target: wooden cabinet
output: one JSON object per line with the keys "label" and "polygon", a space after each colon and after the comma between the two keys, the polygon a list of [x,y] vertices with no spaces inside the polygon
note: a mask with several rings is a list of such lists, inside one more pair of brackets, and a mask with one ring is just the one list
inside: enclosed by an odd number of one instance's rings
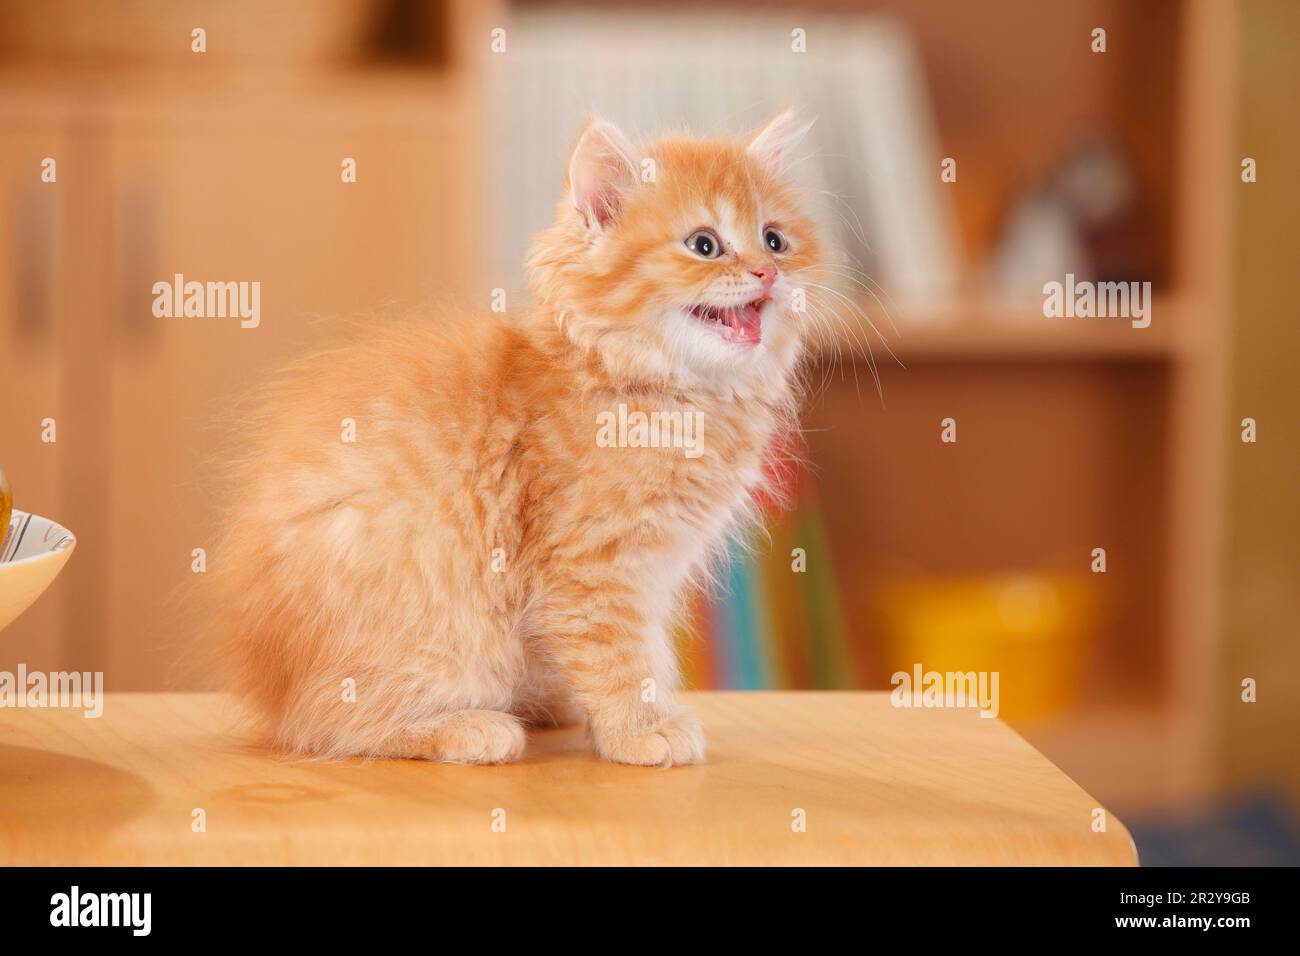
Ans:
{"label": "wooden cabinet", "polygon": [[[20,505],[50,515],[78,534],[78,551],[55,591],[3,636],[4,646],[28,651],[62,629],[60,666],[105,671],[108,687],[120,690],[202,684],[202,675],[187,669],[189,624],[173,599],[192,574],[192,551],[212,546],[214,506],[224,492],[210,477],[232,408],[250,386],[296,355],[334,336],[342,320],[372,321],[441,301],[488,301],[477,285],[474,136],[463,98],[432,80],[366,79],[313,90],[120,90],[78,107],[75,94],[64,94],[67,110],[20,134],[1,166],[13,223],[2,266],[5,271],[3,447]],[[205,282],[259,283],[257,327],[243,327],[239,317],[157,317],[153,311],[154,284],[176,277]],[[59,183],[39,184],[39,155],[59,153]],[[58,417],[58,444],[40,444],[39,421]],[[346,158],[356,162],[356,182],[341,177]],[[9,115],[23,113],[27,105],[9,102]]]}
{"label": "wooden cabinet", "polygon": [[[67,183],[75,164],[68,152],[67,110],[38,98],[0,98],[0,300],[0,463],[15,490],[17,508],[57,518],[61,517],[65,500],[60,459],[69,446],[63,424],[63,385],[59,353],[67,328],[68,312],[60,284],[76,211],[70,206]],[[66,580],[59,580],[45,598],[0,634],[0,669],[11,669],[19,660],[41,670],[61,662],[64,625],[61,610],[71,594]],[[41,441],[44,421],[53,420],[55,443]],[[45,159],[54,157],[53,182],[42,181]]]}

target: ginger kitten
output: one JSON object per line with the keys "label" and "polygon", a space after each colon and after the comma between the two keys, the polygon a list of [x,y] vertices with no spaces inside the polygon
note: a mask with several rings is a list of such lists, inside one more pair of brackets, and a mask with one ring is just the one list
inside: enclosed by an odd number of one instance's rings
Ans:
{"label": "ginger kitten", "polygon": [[[239,691],[265,721],[277,748],[308,756],[370,755],[488,763],[516,760],[525,752],[525,726],[584,718],[599,755],[626,764],[666,766],[702,761],[706,743],[696,718],[675,700],[679,674],[668,628],[685,586],[719,553],[728,531],[751,515],[766,453],[782,430],[794,427],[796,370],[809,317],[791,302],[822,260],[814,226],[785,172],[790,153],[806,129],[785,112],[746,142],[664,138],[640,153],[607,121],[589,120],[574,147],[555,224],[537,237],[529,261],[535,301],[525,316],[475,315],[440,323],[376,329],[357,342],[304,361],[275,385],[247,429],[231,487],[242,489],[212,583],[220,589],[218,624]],[[356,441],[340,441],[340,421],[356,422]]]}

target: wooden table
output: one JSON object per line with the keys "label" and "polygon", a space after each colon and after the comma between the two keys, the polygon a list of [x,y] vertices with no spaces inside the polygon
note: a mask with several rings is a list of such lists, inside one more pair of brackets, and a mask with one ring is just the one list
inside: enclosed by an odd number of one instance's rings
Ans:
{"label": "wooden table", "polygon": [[964,709],[894,709],[885,693],[748,693],[690,694],[709,736],[708,763],[665,771],[612,765],[596,760],[578,729],[535,733],[523,763],[481,768],[388,760],[293,765],[272,757],[238,735],[231,703],[217,694],[109,694],[98,720],[72,710],[0,709],[0,864],[481,864],[1135,864],[1133,843],[1120,821],[1108,816],[1105,833],[1093,831],[1097,802],[1008,727]]}

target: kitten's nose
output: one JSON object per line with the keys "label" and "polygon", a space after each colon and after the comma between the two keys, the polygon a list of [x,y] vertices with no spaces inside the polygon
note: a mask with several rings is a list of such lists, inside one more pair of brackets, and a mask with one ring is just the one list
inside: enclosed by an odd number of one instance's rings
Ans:
{"label": "kitten's nose", "polygon": [[757,277],[761,281],[764,292],[769,291],[774,283],[777,273],[775,267],[768,266],[757,270],[751,270],[751,274]]}

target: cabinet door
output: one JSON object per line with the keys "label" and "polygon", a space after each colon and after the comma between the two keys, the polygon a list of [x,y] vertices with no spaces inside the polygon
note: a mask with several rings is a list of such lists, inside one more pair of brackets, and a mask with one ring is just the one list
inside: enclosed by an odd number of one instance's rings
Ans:
{"label": "cabinet door", "polygon": [[[76,158],[69,153],[64,114],[41,101],[8,93],[0,99],[0,347],[0,463],[13,487],[15,507],[72,526],[64,508],[62,476],[66,457],[75,452],[76,436],[67,427],[60,395],[60,350],[68,319],[62,281],[71,230],[72,200],[85,186],[76,184],[80,168]],[[63,669],[65,612],[71,592],[67,571],[46,593],[0,635],[0,670],[13,670],[20,661],[37,670]]]}
{"label": "cabinet door", "polygon": [[[472,219],[468,135],[455,109],[441,109],[426,95],[383,96],[381,101],[352,93],[349,99],[322,98],[279,105],[161,105],[114,118],[110,381],[105,396],[111,412],[103,570],[108,589],[102,641],[111,686],[122,690],[207,684],[184,596],[189,585],[203,587],[192,568],[196,549],[211,551],[216,531],[213,509],[227,496],[211,477],[234,402],[272,370],[335,334],[338,321],[385,309],[415,309],[437,300],[487,297],[474,291],[476,226]],[[255,328],[235,317],[155,317],[153,285],[179,275],[187,281],[260,283],[260,315]],[[343,182],[343,160],[356,160],[356,183]]]}

